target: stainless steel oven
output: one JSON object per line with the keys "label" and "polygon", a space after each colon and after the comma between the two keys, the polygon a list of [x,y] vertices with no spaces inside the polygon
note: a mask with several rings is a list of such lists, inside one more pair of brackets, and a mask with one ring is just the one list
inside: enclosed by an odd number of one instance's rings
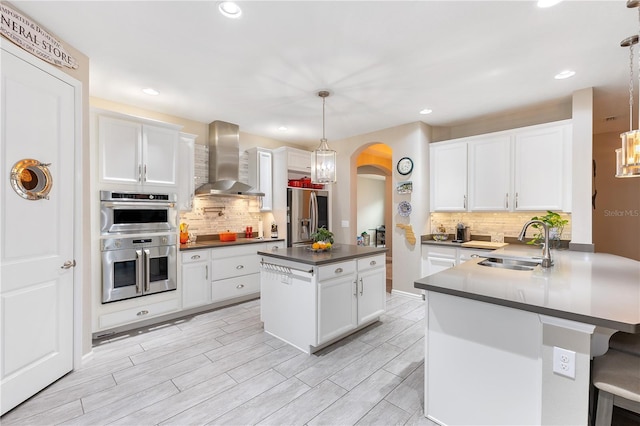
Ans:
{"label": "stainless steel oven", "polygon": [[100,191],[101,205],[101,235],[149,232],[171,232],[176,231],[177,212],[176,203],[177,198],[176,194],[156,193],[142,193],[107,191]]}
{"label": "stainless steel oven", "polygon": [[137,237],[115,238],[105,238],[101,240],[102,264],[102,277],[103,287],[102,304],[177,289],[177,260],[176,235],[172,234]]}

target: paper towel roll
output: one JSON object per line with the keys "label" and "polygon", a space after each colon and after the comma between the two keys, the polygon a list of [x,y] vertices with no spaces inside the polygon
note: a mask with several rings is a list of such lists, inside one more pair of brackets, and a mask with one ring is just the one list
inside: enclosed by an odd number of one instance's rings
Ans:
{"label": "paper towel roll", "polygon": [[264,237],[263,228],[263,221],[261,220],[259,220],[258,225],[258,238],[262,238]]}

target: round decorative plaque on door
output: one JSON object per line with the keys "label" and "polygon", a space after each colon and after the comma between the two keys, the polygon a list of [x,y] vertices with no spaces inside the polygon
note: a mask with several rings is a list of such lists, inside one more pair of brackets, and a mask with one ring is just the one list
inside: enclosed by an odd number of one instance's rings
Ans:
{"label": "round decorative plaque on door", "polygon": [[23,198],[29,200],[49,199],[48,195],[52,187],[52,178],[48,167],[51,163],[43,163],[37,160],[31,159],[24,159],[15,163],[11,170],[10,177],[11,186],[18,195]]}
{"label": "round decorative plaque on door", "polygon": [[413,168],[413,161],[408,157],[404,157],[399,160],[397,164],[397,168],[398,172],[402,175],[407,175],[411,173]]}

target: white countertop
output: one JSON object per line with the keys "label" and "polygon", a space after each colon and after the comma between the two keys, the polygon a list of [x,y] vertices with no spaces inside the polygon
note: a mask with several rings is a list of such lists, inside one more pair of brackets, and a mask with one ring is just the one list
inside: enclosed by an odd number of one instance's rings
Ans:
{"label": "white countertop", "polygon": [[[545,269],[538,265],[533,271],[520,271],[487,267],[476,264],[484,259],[473,259],[453,268],[417,280],[414,284],[416,288],[448,294],[591,324],[633,333],[640,333],[640,262],[618,256],[601,253],[591,253],[563,250],[552,250],[553,267]],[[512,245],[495,251],[490,254],[524,257],[540,256],[540,248]]]}

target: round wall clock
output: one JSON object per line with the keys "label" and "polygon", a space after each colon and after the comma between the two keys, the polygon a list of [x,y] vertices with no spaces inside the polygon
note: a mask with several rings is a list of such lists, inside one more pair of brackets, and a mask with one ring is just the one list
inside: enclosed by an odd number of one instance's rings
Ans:
{"label": "round wall clock", "polygon": [[404,157],[399,160],[397,164],[397,168],[398,172],[402,175],[407,175],[411,173],[413,168],[413,164],[412,160],[408,157]]}

